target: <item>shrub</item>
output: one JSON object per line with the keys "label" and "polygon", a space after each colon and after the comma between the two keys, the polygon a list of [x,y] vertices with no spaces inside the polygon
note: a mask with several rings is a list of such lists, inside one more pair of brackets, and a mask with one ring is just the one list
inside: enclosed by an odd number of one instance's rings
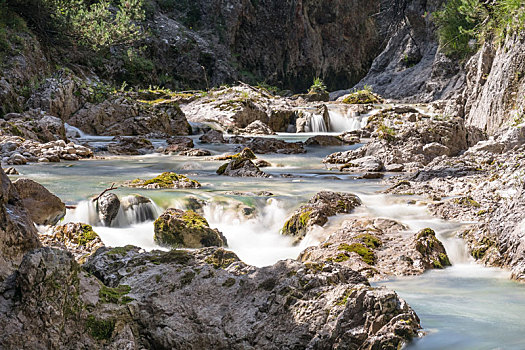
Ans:
{"label": "shrub", "polygon": [[319,77],[316,77],[314,80],[312,85],[309,90],[309,93],[323,93],[327,91],[326,85],[324,83]]}

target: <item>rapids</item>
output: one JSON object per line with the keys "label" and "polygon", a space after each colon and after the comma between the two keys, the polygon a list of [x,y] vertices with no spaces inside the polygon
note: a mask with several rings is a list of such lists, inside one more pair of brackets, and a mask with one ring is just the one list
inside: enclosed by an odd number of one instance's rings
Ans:
{"label": "rapids", "polygon": [[[410,349],[525,349],[522,332],[525,327],[525,287],[509,280],[507,272],[483,267],[472,262],[466,252],[464,243],[454,235],[463,225],[437,219],[430,216],[417,197],[401,197],[377,194],[384,186],[377,180],[357,180],[355,176],[328,170],[321,162],[322,158],[332,152],[359,147],[359,145],[338,147],[307,147],[308,153],[297,155],[263,155],[259,157],[272,163],[272,167],[263,169],[273,178],[267,179],[233,178],[216,176],[215,171],[223,162],[206,159],[161,155],[109,157],[105,159],[16,166],[22,175],[38,181],[68,204],[77,206],[75,210],[69,210],[63,222],[90,222],[107,246],[137,245],[147,250],[159,249],[153,241],[153,220],[167,207],[186,209],[190,206],[188,198],[193,197],[206,203],[201,210],[211,227],[219,229],[228,238],[229,246],[245,263],[261,266],[270,265],[281,259],[296,258],[305,247],[319,243],[348,216],[340,215],[331,218],[325,227],[311,231],[299,246],[292,246],[289,239],[278,234],[280,229],[291,212],[320,190],[342,191],[356,193],[363,201],[363,205],[349,216],[377,216],[391,218],[402,222],[415,230],[426,227],[433,228],[446,247],[454,267],[428,272],[422,276],[392,279],[373,283],[378,286],[384,285],[397,291],[417,311],[427,336],[408,345]],[[103,227],[90,199],[112,183],[155,176],[164,171],[173,171],[197,180],[204,186],[200,189],[168,190],[151,190],[120,188],[113,192],[130,202],[127,210],[121,208],[112,227]],[[367,115],[347,118],[340,111],[330,110],[330,126],[317,124],[316,131],[329,132],[354,129],[366,122]],[[203,145],[215,155],[233,152],[233,145]],[[83,141],[98,146],[104,146],[110,139],[82,135]],[[316,133],[278,135],[289,141],[303,141]],[[152,204],[133,205],[134,193],[152,199]],[[274,196],[255,196],[258,191],[270,191]],[[416,199],[416,205],[407,204],[408,199]],[[196,148],[200,147],[198,137],[194,137]],[[280,177],[291,173],[295,177]]]}

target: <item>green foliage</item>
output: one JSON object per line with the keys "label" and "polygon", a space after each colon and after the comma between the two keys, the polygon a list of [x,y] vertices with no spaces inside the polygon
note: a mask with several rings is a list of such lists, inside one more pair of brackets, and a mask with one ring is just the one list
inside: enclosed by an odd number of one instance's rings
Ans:
{"label": "green foliage", "polygon": [[480,43],[481,43],[487,38],[494,35],[499,39],[503,38],[507,34],[516,31],[522,30],[525,26],[525,3],[521,0],[502,0],[491,2],[480,0],[448,0],[444,5],[442,9],[433,13],[433,19],[438,27],[438,34],[441,47],[445,54],[462,58],[475,51]]}
{"label": "green foliage", "polygon": [[97,50],[115,45],[130,44],[140,38],[142,34],[142,29],[139,22],[145,19],[145,13],[143,8],[144,0],[120,0],[116,1],[106,0],[95,1],[77,0],[12,0],[9,5],[33,23],[36,29],[47,34],[58,32],[73,41],[91,49]]}
{"label": "green foliage", "polygon": [[383,139],[389,141],[391,141],[395,139],[395,130],[392,128],[385,125],[383,121],[378,125],[377,130],[378,134],[378,138]]}
{"label": "green foliage", "polygon": [[313,82],[313,83],[308,92],[309,93],[325,93],[327,90],[326,86],[322,80],[318,77],[316,77]]}
{"label": "green foliage", "polygon": [[106,340],[110,339],[112,334],[115,327],[115,321],[111,319],[109,320],[102,320],[96,319],[94,315],[90,315],[86,321],[86,327],[92,337],[98,340]]}

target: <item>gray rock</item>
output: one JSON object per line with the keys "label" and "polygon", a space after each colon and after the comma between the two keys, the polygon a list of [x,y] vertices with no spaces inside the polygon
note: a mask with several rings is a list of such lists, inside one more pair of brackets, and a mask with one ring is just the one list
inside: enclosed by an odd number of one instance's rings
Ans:
{"label": "gray rock", "polygon": [[17,191],[24,205],[28,211],[31,219],[35,224],[42,225],[54,225],[65,216],[66,212],[65,204],[56,196],[49,192],[45,187],[30,179],[17,179],[13,184]]}
{"label": "gray rock", "polygon": [[99,217],[102,223],[106,226],[111,226],[111,224],[116,217],[118,213],[121,204],[119,199],[117,195],[113,193],[104,193],[101,197],[97,199],[97,209]]}

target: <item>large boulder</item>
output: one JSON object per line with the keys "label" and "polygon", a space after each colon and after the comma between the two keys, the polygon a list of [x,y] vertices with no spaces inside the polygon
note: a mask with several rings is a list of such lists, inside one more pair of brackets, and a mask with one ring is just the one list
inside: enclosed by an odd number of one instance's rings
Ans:
{"label": "large boulder", "polygon": [[129,306],[133,311],[132,324],[140,329],[133,333],[146,347],[177,348],[195,347],[201,349],[217,348],[226,349],[395,349],[417,334],[419,320],[409,306],[393,292],[382,288],[372,288],[363,276],[348,268],[331,262],[305,264],[292,260],[281,261],[272,266],[257,268],[242,263],[235,254],[220,248],[142,252],[138,248],[125,247],[113,249],[102,248],[84,265],[90,273],[99,278],[109,287],[130,286],[132,300]]}
{"label": "large boulder", "polygon": [[226,238],[216,229],[211,229],[206,219],[193,211],[185,211],[177,209],[169,208],[154,222],[154,239],[157,244],[164,246],[175,248],[185,247],[186,248],[198,248],[214,246],[222,247],[227,245]]}
{"label": "large boulder", "polygon": [[244,157],[234,157],[229,162],[222,165],[217,169],[216,173],[219,175],[229,176],[236,177],[269,177],[269,175],[259,169],[250,158]]}
{"label": "large boulder", "polygon": [[330,237],[317,246],[307,248],[299,256],[299,261],[320,263],[328,261],[336,262],[359,272],[365,277],[378,280],[394,276],[419,275],[429,269],[440,269],[450,265],[449,259],[441,242],[435,237],[435,233],[430,229],[426,229],[419,232],[410,232],[408,227],[394,220],[379,218],[352,218],[344,222],[339,229],[332,233]]}
{"label": "large boulder", "polygon": [[209,131],[200,137],[199,140],[203,143],[226,143],[226,140],[225,140],[222,132],[215,130],[209,130]]}
{"label": "large boulder", "polygon": [[305,153],[306,151],[302,142],[287,142],[283,140],[271,138],[255,137],[249,141],[246,145],[249,148],[255,153],[258,154],[276,153],[283,154],[292,154]]}
{"label": "large boulder", "polygon": [[294,243],[299,243],[307,233],[310,227],[314,225],[322,226],[328,221],[328,217],[333,216],[339,213],[350,213],[356,207],[361,205],[361,201],[356,195],[348,193],[341,193],[326,191],[321,191],[311,198],[308,203],[302,206],[294,212],[284,225],[281,231],[282,234],[294,237]]}
{"label": "large boulder", "polygon": [[11,182],[2,169],[0,169],[0,269],[0,282],[2,282],[20,263],[24,254],[33,249],[40,247],[40,243],[38,239],[37,232],[31,218],[18,193],[17,189]]}
{"label": "large boulder", "polygon": [[119,211],[121,203],[117,195],[113,193],[105,193],[96,200],[97,211],[100,219],[102,223],[106,226],[111,226],[111,224],[116,217]]}
{"label": "large boulder", "polygon": [[29,213],[31,220],[38,225],[54,225],[65,216],[66,212],[65,204],[56,196],[49,192],[45,187],[30,179],[17,179],[13,184],[19,194],[22,201]]}

